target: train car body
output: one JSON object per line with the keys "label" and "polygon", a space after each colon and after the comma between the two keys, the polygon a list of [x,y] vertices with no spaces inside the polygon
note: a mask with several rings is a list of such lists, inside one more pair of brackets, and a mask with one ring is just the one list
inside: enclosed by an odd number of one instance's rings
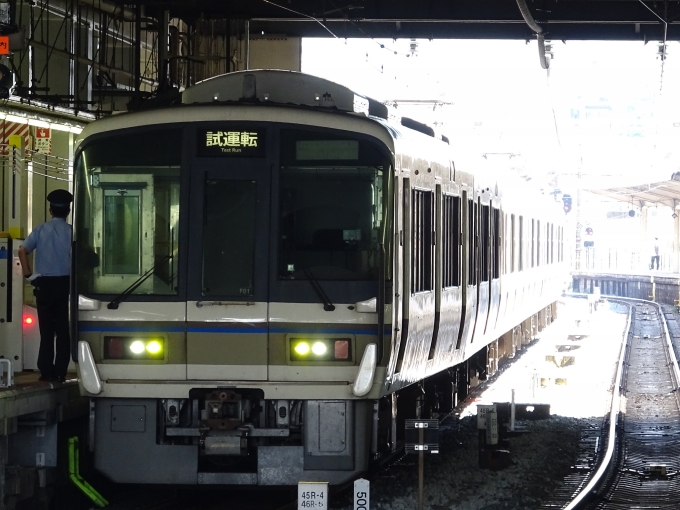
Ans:
{"label": "train car body", "polygon": [[475,380],[494,372],[501,354],[512,355],[538,324],[550,322],[565,274],[560,207],[542,204],[511,177],[455,166],[455,146],[414,121],[392,119],[385,106],[328,81],[295,72],[252,71],[215,77],[184,91],[182,105],[115,116],[90,124],[79,137],[75,164],[74,251],[72,322],[82,393],[92,398],[90,442],[96,468],[116,482],[174,484],[288,485],[304,480],[344,483],[367,469],[369,461],[397,448],[403,418],[445,413]]}

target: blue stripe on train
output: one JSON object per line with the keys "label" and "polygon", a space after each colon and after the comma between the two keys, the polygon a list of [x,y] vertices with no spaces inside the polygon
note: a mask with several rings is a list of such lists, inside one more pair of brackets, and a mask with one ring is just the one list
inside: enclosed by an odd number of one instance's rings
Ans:
{"label": "blue stripe on train", "polygon": [[[79,325],[79,332],[157,332],[181,333],[185,331],[183,327],[172,327],[154,328],[150,327],[94,326]],[[339,329],[324,329],[302,330],[298,328],[270,328],[269,333],[298,333],[303,334],[307,333],[318,334],[343,334],[372,335],[376,334],[375,329],[367,330]],[[234,333],[257,334],[267,333],[267,328],[240,328],[218,327],[192,327],[186,328],[186,331],[192,333]],[[385,334],[389,334],[390,330],[386,330]]]}

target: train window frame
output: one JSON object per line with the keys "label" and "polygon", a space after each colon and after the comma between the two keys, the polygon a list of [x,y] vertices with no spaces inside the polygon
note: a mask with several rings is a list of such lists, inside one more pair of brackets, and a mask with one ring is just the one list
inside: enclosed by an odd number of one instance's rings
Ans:
{"label": "train window frame", "polygon": [[491,227],[492,235],[492,259],[491,278],[496,279],[500,278],[501,272],[501,248],[502,244],[501,227],[501,216],[499,208],[492,207],[491,212],[491,219],[492,223]]}
{"label": "train window frame", "polygon": [[412,187],[410,208],[411,222],[411,262],[410,266],[411,276],[411,294],[417,294],[423,292],[431,292],[434,288],[434,254],[435,232],[434,224],[435,196],[434,190],[424,188]]}
{"label": "train window frame", "polygon": [[490,281],[490,264],[491,236],[490,209],[490,205],[480,204],[480,229],[479,227],[480,235],[479,234],[480,242],[480,282],[486,282]]}
{"label": "train window frame", "polygon": [[460,196],[449,194],[443,194],[442,199],[442,260],[443,264],[442,284],[442,288],[446,289],[460,287],[461,285],[461,267],[462,235],[461,222],[462,224],[461,204],[462,200]]}
{"label": "train window frame", "polygon": [[519,264],[518,271],[523,271],[525,266],[525,248],[524,243],[525,245],[524,226],[524,216],[519,214],[519,259],[518,257]]}

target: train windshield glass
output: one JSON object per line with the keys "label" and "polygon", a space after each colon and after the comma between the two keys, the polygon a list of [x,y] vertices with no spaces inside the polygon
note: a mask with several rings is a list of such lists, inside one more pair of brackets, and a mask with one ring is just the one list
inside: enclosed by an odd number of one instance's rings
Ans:
{"label": "train windshield glass", "polygon": [[352,134],[294,130],[283,130],[281,137],[280,215],[279,226],[279,279],[300,279],[312,277],[319,280],[378,280],[379,244],[383,244],[387,201],[385,197],[389,165],[389,159],[371,142],[352,138]]}
{"label": "train windshield glass", "polygon": [[137,282],[145,275],[150,274],[131,293],[170,295],[177,293],[178,243],[181,145],[181,131],[164,129],[157,132],[112,137],[98,140],[87,145],[76,160],[76,212],[74,236],[77,241],[77,276],[79,293],[118,294]]}

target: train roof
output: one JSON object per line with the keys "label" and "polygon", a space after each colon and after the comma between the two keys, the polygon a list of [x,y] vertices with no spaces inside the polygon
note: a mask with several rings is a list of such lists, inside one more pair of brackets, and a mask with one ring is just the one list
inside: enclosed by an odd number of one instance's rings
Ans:
{"label": "train roof", "polygon": [[[185,112],[181,118],[188,118],[188,112],[192,112],[191,119],[198,121],[218,121],[229,120],[230,115],[223,109],[211,108],[218,105],[253,107],[261,106],[270,108],[255,109],[244,118],[240,116],[238,120],[272,121],[272,107],[277,108],[275,117],[282,122],[288,122],[324,126],[324,122],[319,122],[319,114],[337,113],[333,127],[371,134],[381,139],[396,153],[401,149],[395,146],[406,142],[402,150],[411,145],[407,140],[417,143],[428,143],[427,138],[435,142],[433,146],[448,144],[448,138],[436,134],[430,126],[406,117],[398,117],[394,109],[369,97],[359,94],[344,86],[326,79],[298,72],[277,70],[253,70],[229,73],[202,81],[183,91],[181,106],[170,106],[116,115],[92,123],[86,127],[78,138],[77,144],[93,134],[130,127],[179,122],[177,113],[180,108]],[[377,129],[388,132],[379,137],[375,129],[359,129],[361,120],[366,124],[380,125]],[[245,110],[237,110],[242,116]]]}

